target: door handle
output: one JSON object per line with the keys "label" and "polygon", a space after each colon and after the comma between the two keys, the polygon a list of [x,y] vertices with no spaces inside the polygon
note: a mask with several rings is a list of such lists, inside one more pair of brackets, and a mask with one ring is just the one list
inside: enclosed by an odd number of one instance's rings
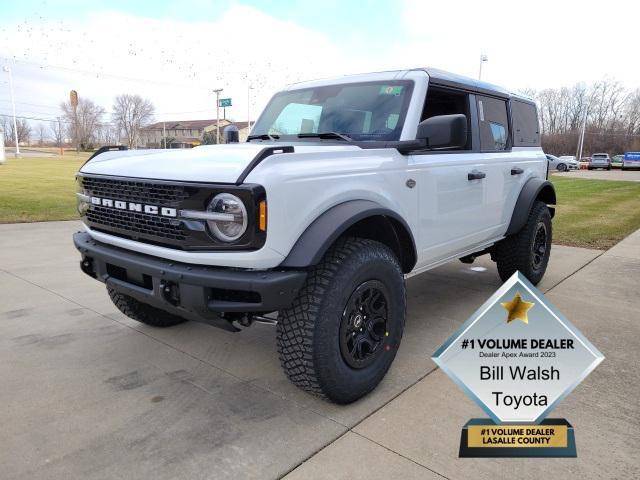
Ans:
{"label": "door handle", "polygon": [[511,175],[518,175],[523,173],[525,171],[521,168],[519,167],[515,167],[511,169]]}
{"label": "door handle", "polygon": [[486,173],[476,170],[474,170],[468,173],[468,179],[469,181],[482,179],[486,177]]}

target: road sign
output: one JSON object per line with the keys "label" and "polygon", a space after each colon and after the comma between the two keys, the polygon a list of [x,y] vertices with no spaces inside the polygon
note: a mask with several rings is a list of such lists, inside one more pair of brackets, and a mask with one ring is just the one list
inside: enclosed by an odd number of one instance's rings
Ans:
{"label": "road sign", "polygon": [[78,95],[77,91],[71,89],[69,99],[70,97],[70,102],[73,107],[77,107],[78,103]]}
{"label": "road sign", "polygon": [[223,98],[219,100],[219,107],[224,108],[233,106],[232,105],[232,99],[230,98]]}

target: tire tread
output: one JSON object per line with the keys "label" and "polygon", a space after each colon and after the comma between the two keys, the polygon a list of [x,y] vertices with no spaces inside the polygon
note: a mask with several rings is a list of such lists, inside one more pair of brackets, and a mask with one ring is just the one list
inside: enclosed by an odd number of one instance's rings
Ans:
{"label": "tire tread", "polygon": [[[505,281],[513,275],[516,271],[520,271],[535,285],[540,281],[546,269],[546,263],[538,279],[530,269],[530,256],[531,240],[540,217],[546,215],[550,218],[549,210],[546,204],[541,201],[535,201],[527,219],[525,226],[518,233],[509,236],[497,243],[495,249],[495,253],[498,272],[501,279]],[[552,235],[551,224],[549,220],[548,231],[549,238]],[[547,263],[550,253],[550,246],[547,258]]]}
{"label": "tire tread", "polygon": [[347,237],[337,241],[326,253],[321,262],[310,270],[305,284],[290,307],[279,312],[277,328],[277,348],[281,365],[286,375],[294,385],[321,398],[329,399],[318,376],[314,362],[323,360],[314,359],[314,344],[323,339],[314,339],[315,323],[322,307],[322,301],[330,286],[339,274],[341,267],[348,258],[360,251],[373,247],[383,247],[390,260],[394,262],[401,275],[400,263],[390,249],[376,241],[353,237]]}

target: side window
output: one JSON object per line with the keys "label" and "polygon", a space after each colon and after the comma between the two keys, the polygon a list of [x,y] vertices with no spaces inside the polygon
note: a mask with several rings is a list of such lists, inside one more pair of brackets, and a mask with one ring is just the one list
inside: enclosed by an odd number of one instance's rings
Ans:
{"label": "side window", "polygon": [[[454,114],[464,114],[469,122],[470,117],[469,108],[469,97],[467,93],[445,88],[429,86],[421,119],[421,121],[435,116]],[[471,150],[471,129],[468,123],[467,143],[461,150]]]}
{"label": "side window", "polygon": [[493,138],[494,146],[494,150],[505,150],[507,147],[507,132],[505,126],[501,124],[490,122],[490,126]]}
{"label": "side window", "polygon": [[498,99],[490,97],[477,96],[477,101],[481,151],[485,152],[490,151],[508,150],[508,125],[507,104],[505,100]]}
{"label": "side window", "polygon": [[534,104],[516,100],[512,100],[511,103],[513,130],[513,140],[514,146],[540,146],[540,132],[536,107]]}

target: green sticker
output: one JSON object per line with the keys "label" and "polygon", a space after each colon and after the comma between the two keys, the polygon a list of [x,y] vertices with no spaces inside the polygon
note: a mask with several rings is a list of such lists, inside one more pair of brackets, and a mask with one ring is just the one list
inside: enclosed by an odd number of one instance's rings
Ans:
{"label": "green sticker", "polygon": [[379,94],[384,95],[394,95],[398,96],[401,92],[403,87],[401,86],[381,86]]}

